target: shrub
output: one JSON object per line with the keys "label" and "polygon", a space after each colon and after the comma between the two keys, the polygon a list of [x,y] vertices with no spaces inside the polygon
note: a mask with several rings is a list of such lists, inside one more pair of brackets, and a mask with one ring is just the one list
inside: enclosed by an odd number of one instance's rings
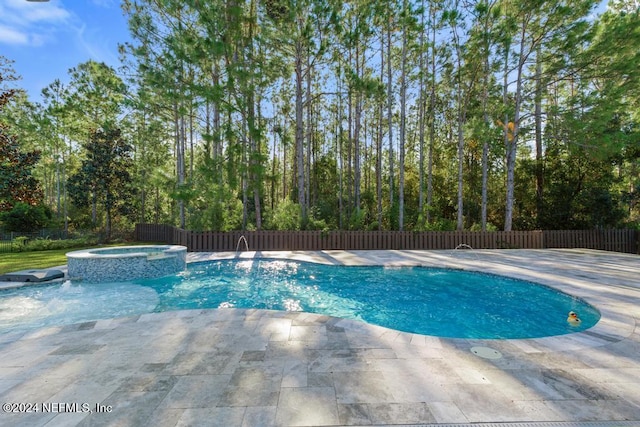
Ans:
{"label": "shrub", "polygon": [[354,209],[349,220],[349,230],[366,230],[367,226],[366,224],[368,213],[366,208],[358,208]]}
{"label": "shrub", "polygon": [[28,238],[24,236],[20,236],[15,238],[11,241],[11,250],[14,252],[18,252],[25,251]]}
{"label": "shrub", "polygon": [[[479,223],[475,223],[471,226],[470,231],[482,231],[482,225]],[[492,231],[490,232],[496,231],[498,230],[496,226],[489,222],[487,222],[486,227],[486,231]]]}
{"label": "shrub", "polygon": [[270,225],[273,230],[300,230],[300,215],[301,217],[300,205],[287,198],[276,206],[274,210]]}
{"label": "shrub", "polygon": [[330,229],[329,225],[328,225],[324,219],[320,219],[315,216],[314,212],[311,212],[311,213],[308,218],[308,221],[306,225],[306,229],[309,230],[314,230],[329,231]]}
{"label": "shrub", "polygon": [[422,231],[456,231],[456,221],[442,218],[440,218],[428,223],[424,224]]}
{"label": "shrub", "polygon": [[25,203],[19,202],[9,211],[0,214],[0,219],[4,224],[5,231],[14,231],[21,232],[34,231],[45,227],[50,221],[52,216],[51,211],[48,207],[41,205],[33,206]]}
{"label": "shrub", "polygon": [[53,240],[46,238],[39,238],[31,240],[24,236],[13,238],[12,245],[12,251],[17,252],[40,251],[49,250],[70,249],[80,247],[92,246],[98,244],[98,240],[96,236],[91,236],[72,239],[57,240]]}
{"label": "shrub", "polygon": [[36,251],[56,249],[60,249],[58,242],[65,242],[63,241],[55,240],[51,240],[47,238],[39,238],[32,240],[28,241],[25,246],[25,251]]}
{"label": "shrub", "polygon": [[242,229],[243,221],[243,206],[242,201],[236,198],[232,198],[226,202],[224,208],[225,212],[223,218],[223,222],[222,231],[238,230]]}

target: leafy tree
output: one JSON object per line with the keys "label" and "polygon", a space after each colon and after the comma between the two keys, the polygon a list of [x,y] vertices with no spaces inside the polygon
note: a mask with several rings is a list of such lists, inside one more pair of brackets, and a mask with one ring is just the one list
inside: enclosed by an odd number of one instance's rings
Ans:
{"label": "leafy tree", "polygon": [[43,106],[41,121],[40,133],[45,139],[45,143],[49,150],[50,160],[49,165],[53,164],[55,181],[54,187],[56,204],[56,216],[59,220],[62,215],[65,232],[68,231],[69,221],[69,201],[66,184],[67,176],[72,164],[77,162],[73,155],[73,150],[70,138],[74,123],[70,114],[73,109],[69,99],[69,88],[56,78],[52,83],[42,90]]}
{"label": "leafy tree", "polygon": [[273,213],[273,217],[270,225],[272,229],[279,230],[300,230],[300,220],[301,212],[300,205],[293,202],[286,198],[283,202],[279,203]]}
{"label": "leafy tree", "polygon": [[6,82],[17,80],[10,63],[6,58],[0,56],[0,211],[6,211],[11,209],[15,203],[20,202],[35,205],[42,201],[43,194],[38,182],[32,175],[32,170],[40,158],[40,152],[37,150],[25,152],[21,149],[18,139],[12,132],[9,126],[3,119],[3,111],[16,93],[14,89],[5,88]]}
{"label": "leafy tree", "polygon": [[15,136],[9,134],[9,129],[0,122],[0,211],[10,210],[16,202],[23,202],[31,205],[35,205],[42,202],[43,194],[38,181],[32,175],[32,170],[40,158],[40,151],[22,152]]}
{"label": "leafy tree", "polygon": [[[505,4],[504,33],[502,39],[504,46],[504,70],[503,74],[504,106],[503,135],[506,152],[507,179],[506,184],[505,231],[512,230],[515,180],[515,169],[519,142],[524,136],[525,101],[527,97],[526,83],[536,79],[535,71],[530,71],[536,59],[536,54],[544,50],[546,62],[556,65],[555,58],[567,58],[565,52],[572,51],[584,35],[586,27],[584,19],[595,5],[595,0],[582,0],[578,1],[536,2],[519,1]],[[508,93],[509,85],[508,81],[510,73],[515,75],[515,91]]]}
{"label": "leafy tree", "polygon": [[[124,83],[112,68],[103,63],[91,60],[80,64],[69,71],[71,79],[65,98],[65,112],[68,116],[68,132],[73,140],[85,143],[89,146],[93,144],[92,140],[95,136],[97,129],[115,128],[123,109],[123,103],[126,87]],[[91,203],[92,222],[96,225],[98,221],[97,198],[97,193],[93,192]]]}
{"label": "leafy tree", "polygon": [[85,146],[87,158],[82,163],[80,170],[69,177],[68,190],[71,198],[77,206],[87,208],[92,204],[100,204],[104,207],[105,215],[105,233],[108,240],[111,236],[113,214],[132,215],[131,208],[134,191],[131,185],[131,170],[133,166],[133,160],[131,156],[132,146],[122,138],[120,129],[115,129],[99,129],[93,132],[89,141]]}
{"label": "leafy tree", "polygon": [[126,86],[120,77],[116,74],[114,69],[101,62],[91,60],[80,64],[70,70],[71,81],[69,85],[67,99],[72,117],[76,119],[76,126],[81,135],[91,135],[93,131],[103,126],[113,126],[121,114],[126,90]]}

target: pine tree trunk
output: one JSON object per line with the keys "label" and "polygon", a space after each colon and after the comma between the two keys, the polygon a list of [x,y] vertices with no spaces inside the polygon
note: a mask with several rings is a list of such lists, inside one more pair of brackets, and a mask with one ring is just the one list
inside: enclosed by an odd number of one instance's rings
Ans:
{"label": "pine tree trunk", "polygon": [[536,157],[536,220],[539,226],[543,208],[543,182],[544,178],[543,173],[543,160],[542,137],[542,84],[541,80],[542,70],[542,66],[540,57],[541,53],[539,48],[536,60],[536,81],[535,112],[535,135]]}
{"label": "pine tree trunk", "polygon": [[419,146],[419,195],[418,210],[420,217],[420,227],[424,226],[424,187],[425,175],[424,160],[425,128],[425,116],[426,92],[424,75],[426,66],[425,53],[425,44],[424,27],[425,23],[424,16],[424,0],[422,2],[421,28],[420,39],[420,51],[419,66],[420,72],[418,108]]}
{"label": "pine tree trunk", "polygon": [[306,226],[306,222],[307,214],[306,210],[305,193],[304,155],[304,140],[303,117],[303,70],[302,63],[303,47],[301,42],[296,42],[295,72],[296,78],[296,96],[295,111],[296,119],[295,136],[296,158],[298,197],[298,201],[301,211],[301,225]]}
{"label": "pine tree trunk", "polygon": [[433,161],[435,138],[435,121],[436,79],[436,39],[435,16],[435,7],[430,3],[430,12],[432,29],[431,50],[431,87],[429,103],[430,121],[428,155],[427,178],[427,212],[426,219],[427,223],[431,223],[431,210],[433,202]]}
{"label": "pine tree trunk", "polygon": [[[507,110],[508,100],[508,79],[509,69],[508,65],[509,61],[509,52],[510,46],[506,44],[504,56],[505,54],[503,72],[503,107],[505,111],[503,119],[503,139],[505,150],[507,166],[509,165],[509,159],[510,153],[508,128],[509,118]],[[504,231],[511,231],[511,221],[512,217],[511,214],[512,204],[509,203],[509,184],[507,181],[507,195],[506,193],[507,200],[505,206],[505,218]]]}
{"label": "pine tree trunk", "polygon": [[[378,130],[376,146],[376,182],[377,204],[377,213],[378,229],[382,230],[382,157],[383,153],[382,150],[383,128],[383,103],[379,102],[378,119]],[[380,59],[381,63],[380,68],[380,83],[382,84],[384,77],[384,46],[383,37],[381,37],[380,44]]]}
{"label": "pine tree trunk", "polygon": [[343,132],[342,123],[342,88],[340,82],[339,75],[338,77],[338,107],[336,110],[336,126],[337,130],[336,134],[337,158],[336,166],[338,169],[339,184],[338,193],[338,227],[342,230],[344,225],[343,220],[344,207],[343,198],[344,189],[343,183],[344,179],[343,176],[344,172],[343,163],[343,151],[342,136]]}
{"label": "pine tree trunk", "polygon": [[[179,187],[183,187],[185,180],[185,153],[186,133],[185,122],[184,117],[180,117],[180,125],[178,147],[179,145],[178,162],[178,181]],[[186,227],[186,216],[185,203],[183,199],[179,199],[180,215],[180,228],[185,229]]]}
{"label": "pine tree trunk", "polygon": [[[487,227],[487,220],[488,176],[488,157],[489,149],[488,136],[484,135],[483,138],[482,163],[482,178],[481,223],[481,227],[482,231],[486,231]],[[489,47],[485,45],[484,59],[483,82],[482,104],[483,120],[487,129],[491,128],[491,123],[488,111],[488,81],[490,69],[489,68]]]}
{"label": "pine tree trunk", "polygon": [[63,184],[64,200],[63,207],[64,227],[64,231],[65,237],[68,236],[68,204],[67,189],[66,166],[66,159],[65,155],[67,146],[66,139],[64,139],[65,149],[63,152],[63,166],[62,171],[63,177],[62,177],[64,185]]}
{"label": "pine tree trunk", "polygon": [[[391,23],[388,23],[387,36],[387,118],[388,126],[389,156],[389,202],[390,210],[392,210],[394,203],[394,160],[393,137],[392,103],[393,103],[391,56]],[[393,228],[393,224],[391,224],[391,228]]]}
{"label": "pine tree trunk", "polygon": [[311,166],[312,158],[311,154],[312,148],[312,108],[311,95],[312,75],[309,46],[307,47],[306,58],[306,95],[305,99],[306,107],[306,164],[305,177],[306,175],[305,198],[305,211],[308,211],[311,199]]}
{"label": "pine tree trunk", "polygon": [[[361,168],[360,164],[361,150],[360,138],[361,128],[362,102],[362,94],[360,89],[356,89],[355,104],[354,131],[353,139],[354,141],[354,208],[356,212],[360,209],[361,188]],[[357,44],[356,49],[355,60],[357,77],[361,79],[360,46]],[[364,51],[362,55],[364,58]]]}
{"label": "pine tree trunk", "polygon": [[[406,70],[407,48],[407,33],[406,22],[403,20],[402,49],[401,55],[400,100],[400,134],[399,157],[399,204],[398,227],[399,231],[403,231],[404,223],[404,190],[405,180],[404,176],[405,158],[406,126]],[[406,0],[403,5],[403,10],[407,10]]]}
{"label": "pine tree trunk", "polygon": [[511,137],[507,136],[507,155],[506,159],[507,175],[506,210],[505,211],[505,231],[512,231],[514,198],[515,176],[515,169],[521,105],[522,101],[523,73],[526,60],[525,49],[525,28],[523,25],[520,43],[520,53],[518,63],[516,81],[516,91],[514,95],[515,101],[513,128],[513,133]]}
{"label": "pine tree trunk", "polygon": [[[463,126],[464,116],[462,111],[458,111],[457,139],[457,147],[458,169],[457,203],[457,230],[461,232],[464,228],[463,204],[464,202],[463,195],[463,185],[464,145],[464,139]],[[464,108],[460,104],[459,109]]]}
{"label": "pine tree trunk", "polygon": [[106,208],[106,214],[105,237],[105,241],[109,242],[111,239],[112,223],[111,212],[110,208]]}
{"label": "pine tree trunk", "polygon": [[458,181],[457,190],[457,230],[461,232],[464,228],[464,209],[463,188],[464,142],[464,124],[466,117],[465,108],[465,96],[461,73],[462,73],[462,55],[460,43],[455,25],[453,25],[453,32],[455,43],[458,69],[457,76],[457,140]]}
{"label": "pine tree trunk", "polygon": [[[257,230],[262,230],[261,189],[263,184],[260,172],[261,165],[260,164],[259,141],[256,140],[258,133],[256,114],[256,106],[259,102],[256,96],[256,86],[252,69],[249,73],[249,82],[246,93],[248,112],[248,126],[249,148],[250,152],[249,157],[249,164],[250,170],[249,174],[253,196],[256,222],[255,226]],[[251,68],[255,63],[254,53],[254,36],[256,17],[254,20],[256,4],[253,0],[250,3],[250,19],[248,39],[247,62]]]}

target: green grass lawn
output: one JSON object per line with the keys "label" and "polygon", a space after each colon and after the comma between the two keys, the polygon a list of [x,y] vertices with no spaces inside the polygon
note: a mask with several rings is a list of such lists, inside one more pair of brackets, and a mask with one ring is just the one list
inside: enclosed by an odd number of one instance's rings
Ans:
{"label": "green grass lawn", "polygon": [[[67,264],[66,253],[77,250],[86,249],[86,248],[79,247],[77,248],[59,249],[53,250],[0,253],[0,274],[22,270],[48,268]],[[141,244],[149,244],[147,243],[132,243],[130,242],[111,245],[106,245],[103,247],[110,246],[134,245]],[[90,247],[95,248],[95,245]]]}
{"label": "green grass lawn", "polygon": [[67,264],[66,253],[76,249],[59,249],[56,250],[4,253],[0,254],[0,274],[21,270],[46,268],[63,265]]}

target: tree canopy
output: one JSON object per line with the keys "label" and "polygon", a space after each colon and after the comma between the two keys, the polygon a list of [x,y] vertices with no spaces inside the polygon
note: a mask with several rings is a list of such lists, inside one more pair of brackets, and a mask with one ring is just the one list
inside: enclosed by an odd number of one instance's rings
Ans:
{"label": "tree canopy", "polygon": [[[0,112],[0,117],[13,128],[15,153],[33,153],[28,162],[54,215],[77,225],[128,226],[134,221],[169,223],[196,230],[269,229],[382,229],[386,230],[497,229],[555,229],[637,227],[640,216],[640,52],[640,12],[634,2],[616,1],[601,15],[594,15],[597,1],[449,0],[404,0],[384,1],[246,0],[180,1],[124,0],[122,6],[129,23],[132,41],[121,46],[122,67],[117,70],[91,60],[71,69],[66,85],[57,79],[44,91],[42,104],[23,101]],[[17,169],[4,174],[17,180]]]}
{"label": "tree canopy", "polygon": [[6,58],[0,57],[0,212],[11,210],[17,202],[35,206],[42,201],[42,192],[38,181],[32,174],[32,170],[40,160],[41,156],[40,151],[36,150],[30,151],[24,151],[17,136],[6,121],[2,120],[4,110],[16,94],[16,90],[7,87],[8,82],[17,80],[10,63]]}

